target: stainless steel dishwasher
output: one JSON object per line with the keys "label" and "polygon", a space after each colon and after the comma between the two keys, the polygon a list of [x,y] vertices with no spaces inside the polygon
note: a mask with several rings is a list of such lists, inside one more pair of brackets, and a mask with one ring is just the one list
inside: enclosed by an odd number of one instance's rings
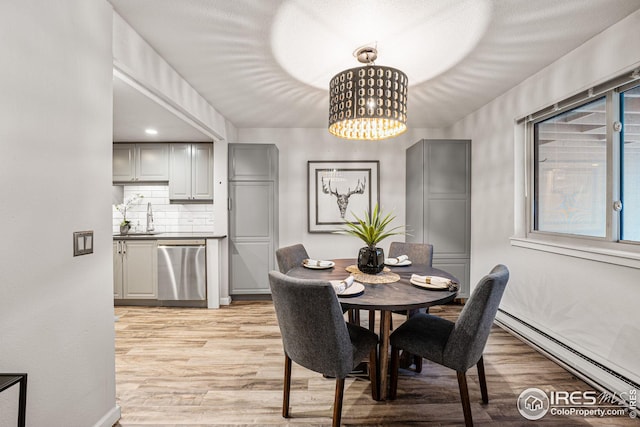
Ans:
{"label": "stainless steel dishwasher", "polygon": [[158,299],[166,305],[177,306],[206,306],[206,248],[204,240],[188,240],[158,240]]}

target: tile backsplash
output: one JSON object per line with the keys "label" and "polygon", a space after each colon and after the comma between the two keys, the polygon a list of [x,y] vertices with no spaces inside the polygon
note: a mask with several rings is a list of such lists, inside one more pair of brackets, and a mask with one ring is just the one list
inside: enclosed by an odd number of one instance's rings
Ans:
{"label": "tile backsplash", "polygon": [[[151,202],[155,232],[214,232],[214,216],[212,203],[202,204],[190,204],[170,203],[168,185],[145,185],[135,186],[125,185],[123,189],[123,200],[127,200],[139,193],[143,198],[136,200],[127,210],[127,219],[131,221],[132,231],[146,231],[146,224],[147,204]],[[119,233],[119,225],[123,218],[122,214],[112,205],[113,217],[113,233]]]}

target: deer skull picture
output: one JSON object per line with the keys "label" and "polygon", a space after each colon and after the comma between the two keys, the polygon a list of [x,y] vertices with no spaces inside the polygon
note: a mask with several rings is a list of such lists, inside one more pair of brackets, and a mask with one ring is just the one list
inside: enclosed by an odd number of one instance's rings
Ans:
{"label": "deer skull picture", "polygon": [[354,190],[348,188],[346,192],[342,194],[338,193],[337,189],[331,189],[331,178],[328,178],[326,184],[324,176],[322,178],[322,189],[323,193],[332,195],[336,196],[337,202],[338,207],[340,211],[340,215],[343,220],[345,218],[346,210],[349,202],[349,198],[354,194],[363,194],[365,190],[366,184],[366,177],[361,181],[359,178],[356,186]]}

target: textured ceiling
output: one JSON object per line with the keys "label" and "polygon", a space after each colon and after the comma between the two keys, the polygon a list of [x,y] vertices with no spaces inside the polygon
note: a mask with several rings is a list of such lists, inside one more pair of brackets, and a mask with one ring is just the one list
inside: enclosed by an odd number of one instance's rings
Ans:
{"label": "textured ceiling", "polygon": [[359,66],[351,53],[361,45],[377,43],[380,53],[376,64],[397,67],[409,75],[408,127],[445,127],[472,112],[639,8],[640,0],[385,0],[110,0],[117,12],[219,112],[239,128],[272,127],[326,127],[328,119],[328,89],[322,89],[322,83],[343,69]]}

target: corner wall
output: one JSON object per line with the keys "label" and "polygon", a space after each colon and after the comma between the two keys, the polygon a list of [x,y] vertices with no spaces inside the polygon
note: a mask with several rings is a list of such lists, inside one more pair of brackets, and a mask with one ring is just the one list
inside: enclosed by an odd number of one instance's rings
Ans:
{"label": "corner wall", "polygon": [[[111,426],[120,416],[115,400],[114,333],[111,216],[112,56],[112,7],[105,1],[72,0],[61,2],[24,0],[0,2],[0,39],[3,47],[0,60],[0,216],[3,243],[0,247],[0,372],[28,372],[27,425],[59,427]],[[73,257],[72,232],[94,230],[94,254]],[[17,402],[9,391],[0,394],[0,426],[16,425]]]}
{"label": "corner wall", "polygon": [[[472,140],[472,206],[471,279],[472,286],[497,263],[505,263],[512,274],[500,308],[554,339],[635,382],[640,384],[640,325],[636,307],[640,292],[639,273],[637,269],[512,246],[509,238],[524,231],[524,156],[522,131],[515,124],[515,120],[640,65],[640,12],[635,12],[522,83],[452,126],[446,133],[447,138],[468,138]],[[549,349],[553,342],[530,329],[529,333]],[[509,317],[504,322],[519,324]],[[565,363],[575,363],[565,358]]]}

